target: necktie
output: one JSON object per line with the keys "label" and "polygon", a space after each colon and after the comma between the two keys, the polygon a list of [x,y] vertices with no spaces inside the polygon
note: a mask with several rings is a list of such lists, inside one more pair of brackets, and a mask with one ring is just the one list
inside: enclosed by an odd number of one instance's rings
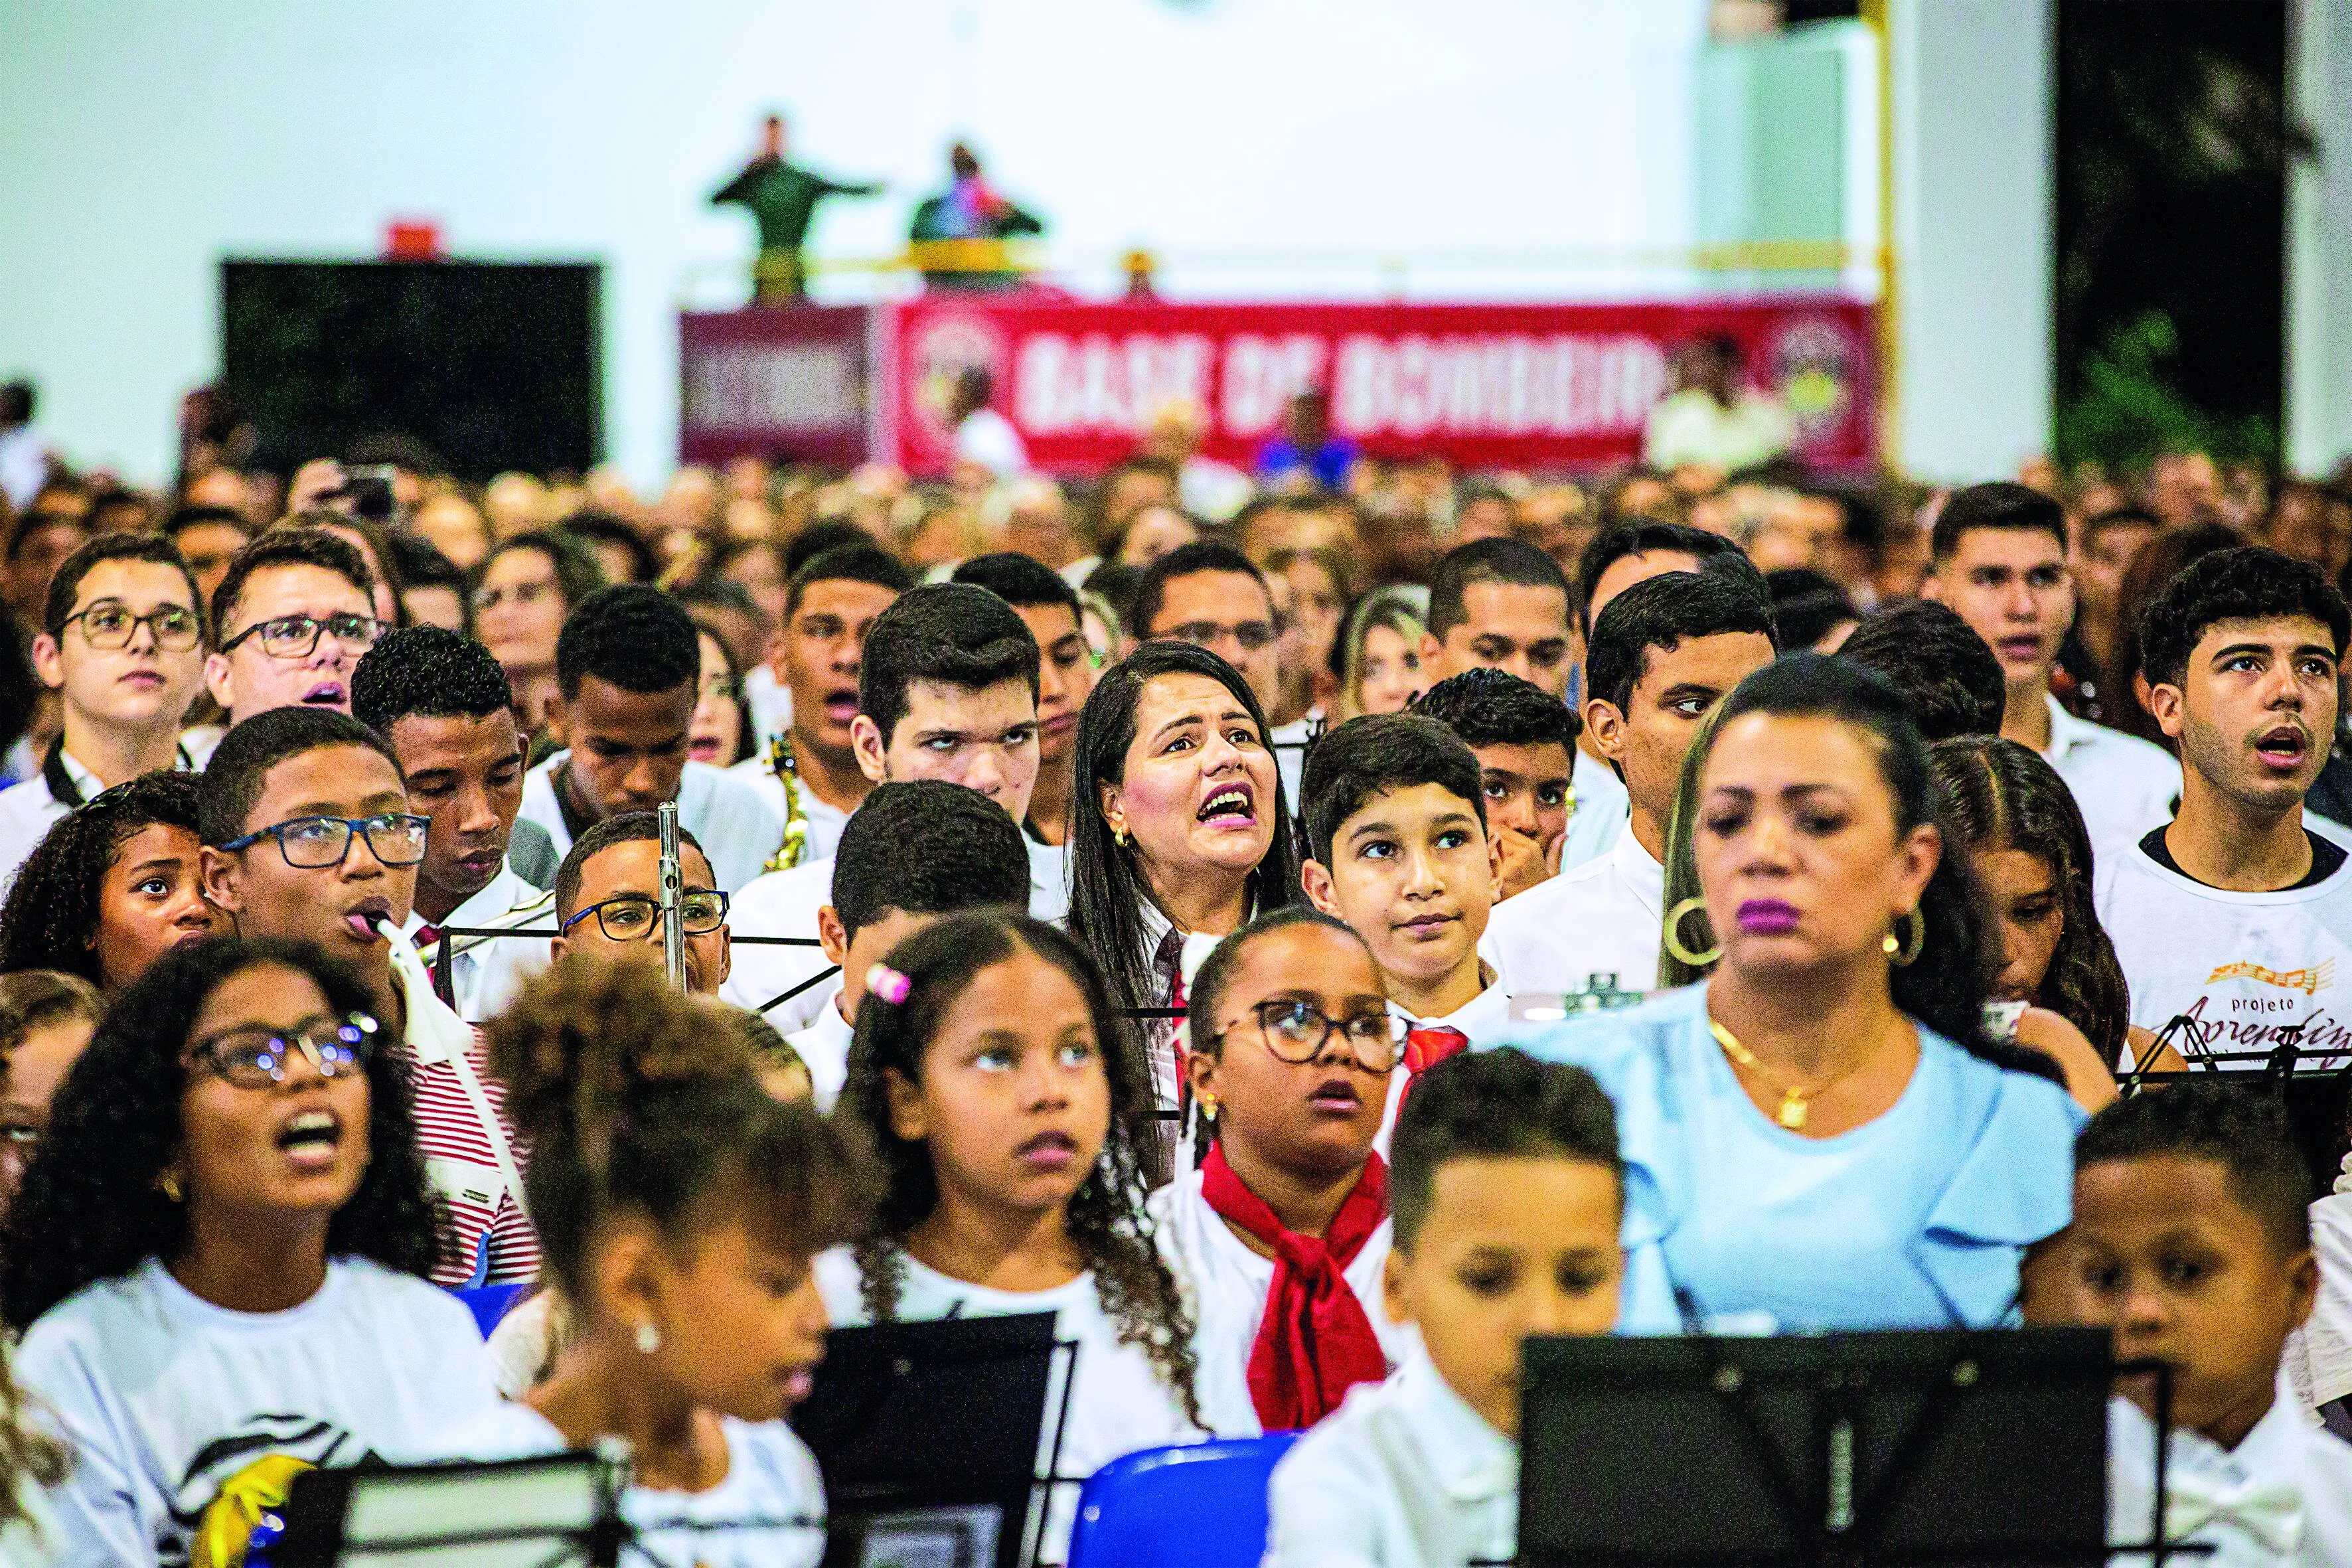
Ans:
{"label": "necktie", "polygon": [[1410,1073],[1415,1076],[1461,1052],[1471,1043],[1464,1031],[1444,1026],[1411,1028],[1405,1041],[1404,1064]]}
{"label": "necktie", "polygon": [[2292,1557],[2298,1545],[2304,1522],[2303,1499],[2299,1489],[2281,1482],[2252,1479],[2232,1482],[2217,1478],[2177,1471],[2168,1477],[2166,1535],[2170,1542],[2185,1542],[2211,1524],[2233,1524],[2283,1559]]}
{"label": "necktie", "polygon": [[411,935],[413,943],[425,962],[427,973],[433,978],[437,992],[440,976],[440,957],[438,947],[441,938],[441,928],[430,923],[424,923]]}
{"label": "necktie", "polygon": [[1357,1183],[1320,1238],[1286,1230],[1271,1207],[1234,1173],[1218,1143],[1202,1163],[1202,1196],[1213,1211],[1276,1251],[1276,1267],[1260,1326],[1247,1362],[1246,1382],[1264,1431],[1303,1430],[1337,1408],[1350,1386],[1387,1377],[1387,1361],[1368,1316],[1343,1274],[1387,1215],[1387,1168],[1377,1153],[1370,1154]]}

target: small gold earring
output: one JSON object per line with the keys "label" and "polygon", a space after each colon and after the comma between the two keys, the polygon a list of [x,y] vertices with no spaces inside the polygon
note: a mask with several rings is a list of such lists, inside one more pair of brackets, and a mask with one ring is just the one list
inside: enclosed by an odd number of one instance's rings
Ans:
{"label": "small gold earring", "polygon": [[635,1334],[635,1348],[642,1353],[649,1355],[654,1353],[660,1348],[661,1337],[658,1329],[650,1320],[637,1325]]}
{"label": "small gold earring", "polygon": [[1131,841],[1127,829],[1123,824],[1113,828],[1112,835],[1115,844],[1123,850],[1131,847]]}
{"label": "small gold earring", "polygon": [[183,1191],[178,1178],[173,1172],[167,1170],[159,1174],[155,1184],[159,1192],[171,1203],[175,1205],[183,1202]]}
{"label": "small gold earring", "polygon": [[1202,1094],[1197,1097],[1201,1115],[1204,1120],[1214,1121],[1219,1113],[1219,1102],[1213,1095]]}
{"label": "small gold earring", "polygon": [[[1882,938],[1882,949],[1897,967],[1906,966],[1917,960],[1924,949],[1926,928],[1924,917],[1916,909],[1896,915],[1891,930]],[[1908,933],[1899,939],[1895,932],[1907,921],[1909,924]]]}

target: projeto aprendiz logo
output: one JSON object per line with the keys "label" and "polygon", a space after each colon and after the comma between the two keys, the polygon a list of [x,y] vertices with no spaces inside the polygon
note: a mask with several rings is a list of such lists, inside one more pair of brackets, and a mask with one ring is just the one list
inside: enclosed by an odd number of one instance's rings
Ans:
{"label": "projeto aprendiz logo", "polygon": [[2305,995],[2315,995],[2318,991],[2331,987],[2335,964],[2332,959],[2312,966],[2287,971],[2276,971],[2251,962],[2231,963],[2216,967],[2208,977],[2207,984],[2235,979],[2249,979],[2263,984],[2303,992]]}

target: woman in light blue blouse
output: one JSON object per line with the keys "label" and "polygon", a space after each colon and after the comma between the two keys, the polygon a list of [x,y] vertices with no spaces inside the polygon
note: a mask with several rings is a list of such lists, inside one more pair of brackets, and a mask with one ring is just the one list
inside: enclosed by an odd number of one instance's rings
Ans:
{"label": "woman in light blue blouse", "polygon": [[1945,851],[1926,749],[1899,696],[1875,677],[1836,658],[1799,653],[1749,676],[1727,699],[1710,743],[1686,764],[1697,770],[1691,854],[1700,894],[1666,911],[1666,942],[1701,967],[1720,958],[1709,979],[1631,1010],[1564,1026],[1535,1043],[1538,1053],[1591,1068],[1616,1102],[1627,1175],[1625,1330],[1663,1332],[1696,1321],[1728,1332],[1991,1325],[2011,1314],[2023,1250],[2069,1223],[2072,1138],[2082,1119],[2047,1058],[1988,1041],[1979,1024],[1992,963],[1965,855]]}

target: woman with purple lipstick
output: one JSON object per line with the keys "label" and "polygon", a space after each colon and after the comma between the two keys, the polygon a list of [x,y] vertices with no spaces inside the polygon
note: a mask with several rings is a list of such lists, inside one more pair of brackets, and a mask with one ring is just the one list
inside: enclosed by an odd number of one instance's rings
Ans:
{"label": "woman with purple lipstick", "polygon": [[1666,911],[1666,943],[1709,978],[1635,1009],[1565,1025],[1534,1044],[1536,1054],[1591,1068],[1616,1103],[1627,1174],[1625,1329],[1664,1332],[1679,1324],[1739,1332],[1995,1325],[2012,1315],[2023,1251],[2069,1223],[2072,1138],[2083,1121],[2048,1058],[1988,1041],[1979,1024],[1996,957],[1965,854],[1939,823],[1927,752],[1899,696],[1876,677],[1833,658],[1798,653],[1750,675],[1729,696],[1697,768],[1691,856],[1699,892]]}

